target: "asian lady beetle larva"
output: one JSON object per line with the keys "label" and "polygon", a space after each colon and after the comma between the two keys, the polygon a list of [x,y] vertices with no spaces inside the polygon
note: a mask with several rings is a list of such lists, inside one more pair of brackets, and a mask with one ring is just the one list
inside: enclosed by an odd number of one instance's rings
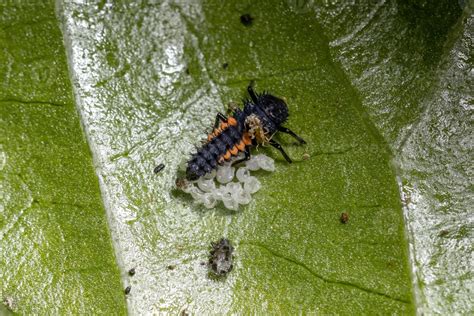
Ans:
{"label": "asian lady beetle larva", "polygon": [[241,152],[245,154],[244,158],[234,161],[233,165],[249,159],[250,159],[250,147],[269,144],[279,150],[288,163],[293,162],[283,149],[281,145],[271,138],[278,131],[289,134],[298,140],[301,145],[306,143],[302,138],[289,129],[281,125],[286,122],[288,115],[288,108],[284,100],[267,93],[257,94],[250,85],[247,90],[252,100],[245,100],[243,110],[236,108],[231,116],[227,117],[220,113],[217,114],[213,131],[208,135],[206,143],[194,154],[188,162],[186,173],[186,178],[191,181],[196,180],[215,169],[218,165],[230,160]]}

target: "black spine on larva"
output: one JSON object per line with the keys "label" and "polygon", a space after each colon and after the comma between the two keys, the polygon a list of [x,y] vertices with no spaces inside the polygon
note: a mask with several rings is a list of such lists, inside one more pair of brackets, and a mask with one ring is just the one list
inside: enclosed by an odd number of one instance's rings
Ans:
{"label": "black spine on larva", "polygon": [[274,123],[279,126],[284,123],[287,119],[289,115],[287,106],[285,102],[281,99],[270,94],[264,92],[264,93],[258,96],[258,102],[257,106],[263,109],[267,115],[271,118]]}
{"label": "black spine on larva", "polygon": [[257,94],[257,102],[255,103],[251,100],[244,100],[244,111],[246,115],[256,114],[269,134],[272,134],[277,131],[279,126],[284,123],[287,119],[289,114],[288,112],[288,108],[284,100],[267,93]]}
{"label": "black spine on larva", "polygon": [[188,163],[187,171],[186,172],[188,180],[195,180],[216,168],[218,159],[241,140],[242,135],[238,128],[230,126],[199,149],[198,152],[193,155]]}

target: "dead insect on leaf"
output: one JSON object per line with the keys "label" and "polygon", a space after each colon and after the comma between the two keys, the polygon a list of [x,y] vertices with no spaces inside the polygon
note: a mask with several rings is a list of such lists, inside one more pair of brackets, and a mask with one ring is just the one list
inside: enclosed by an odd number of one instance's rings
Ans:
{"label": "dead insect on leaf", "polygon": [[233,257],[232,252],[233,254],[234,249],[229,240],[222,237],[217,243],[211,243],[212,249],[210,253],[209,266],[214,274],[220,277],[224,276],[232,270],[233,266]]}

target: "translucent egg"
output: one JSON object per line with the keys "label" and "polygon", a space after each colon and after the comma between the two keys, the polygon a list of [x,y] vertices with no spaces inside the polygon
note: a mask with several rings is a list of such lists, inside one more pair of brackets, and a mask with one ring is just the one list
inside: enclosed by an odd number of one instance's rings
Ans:
{"label": "translucent egg", "polygon": [[275,167],[274,160],[267,156],[261,155],[258,163],[259,163],[260,168],[266,171],[270,171],[271,172],[275,171]]}
{"label": "translucent egg", "polygon": [[209,209],[214,208],[221,200],[225,208],[232,210],[238,210],[240,205],[245,205],[250,203],[252,198],[252,194],[256,193],[261,187],[260,181],[255,177],[251,175],[251,171],[262,169],[268,171],[274,171],[275,167],[274,160],[264,155],[255,155],[236,171],[229,162],[223,165],[195,181],[191,182],[187,181],[182,188],[183,191],[191,195],[196,202]]}
{"label": "translucent egg", "polygon": [[211,192],[216,189],[214,188],[216,187],[215,183],[213,179],[206,179],[203,177],[202,177],[198,179],[197,184],[200,189],[205,192]]}
{"label": "translucent egg", "polygon": [[244,182],[249,176],[250,178],[250,172],[247,168],[243,167],[242,167],[238,169],[236,173],[236,176],[239,182]]}
{"label": "translucent egg", "polygon": [[205,207],[209,209],[212,208],[214,208],[217,203],[217,200],[212,193],[207,193],[202,196],[202,200]]}
{"label": "translucent egg", "polygon": [[254,171],[259,170],[260,168],[259,163],[259,159],[255,157],[252,157],[251,159],[246,162],[246,166],[249,170]]}
{"label": "translucent egg", "polygon": [[224,206],[228,209],[233,210],[238,210],[239,203],[234,199],[233,199],[231,195],[229,198],[227,198],[223,199]]}
{"label": "translucent egg", "polygon": [[218,168],[216,176],[217,181],[224,184],[229,182],[233,179],[234,175],[235,168],[228,166],[225,165]]}
{"label": "translucent egg", "polygon": [[257,192],[261,187],[261,185],[259,181],[256,177],[250,176],[244,183],[244,190],[249,193],[252,194]]}

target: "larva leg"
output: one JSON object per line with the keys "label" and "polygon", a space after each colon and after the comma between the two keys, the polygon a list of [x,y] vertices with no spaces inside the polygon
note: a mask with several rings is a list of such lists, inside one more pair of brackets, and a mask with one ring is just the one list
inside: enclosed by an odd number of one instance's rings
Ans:
{"label": "larva leg", "polygon": [[285,127],[280,126],[278,129],[281,132],[286,133],[292,136],[296,139],[297,139],[300,144],[306,144],[306,141],[289,129]]}
{"label": "larva leg", "polygon": [[288,163],[292,163],[292,161],[290,157],[288,156],[280,144],[275,141],[271,139],[268,143],[274,147],[279,150],[284,157]]}

